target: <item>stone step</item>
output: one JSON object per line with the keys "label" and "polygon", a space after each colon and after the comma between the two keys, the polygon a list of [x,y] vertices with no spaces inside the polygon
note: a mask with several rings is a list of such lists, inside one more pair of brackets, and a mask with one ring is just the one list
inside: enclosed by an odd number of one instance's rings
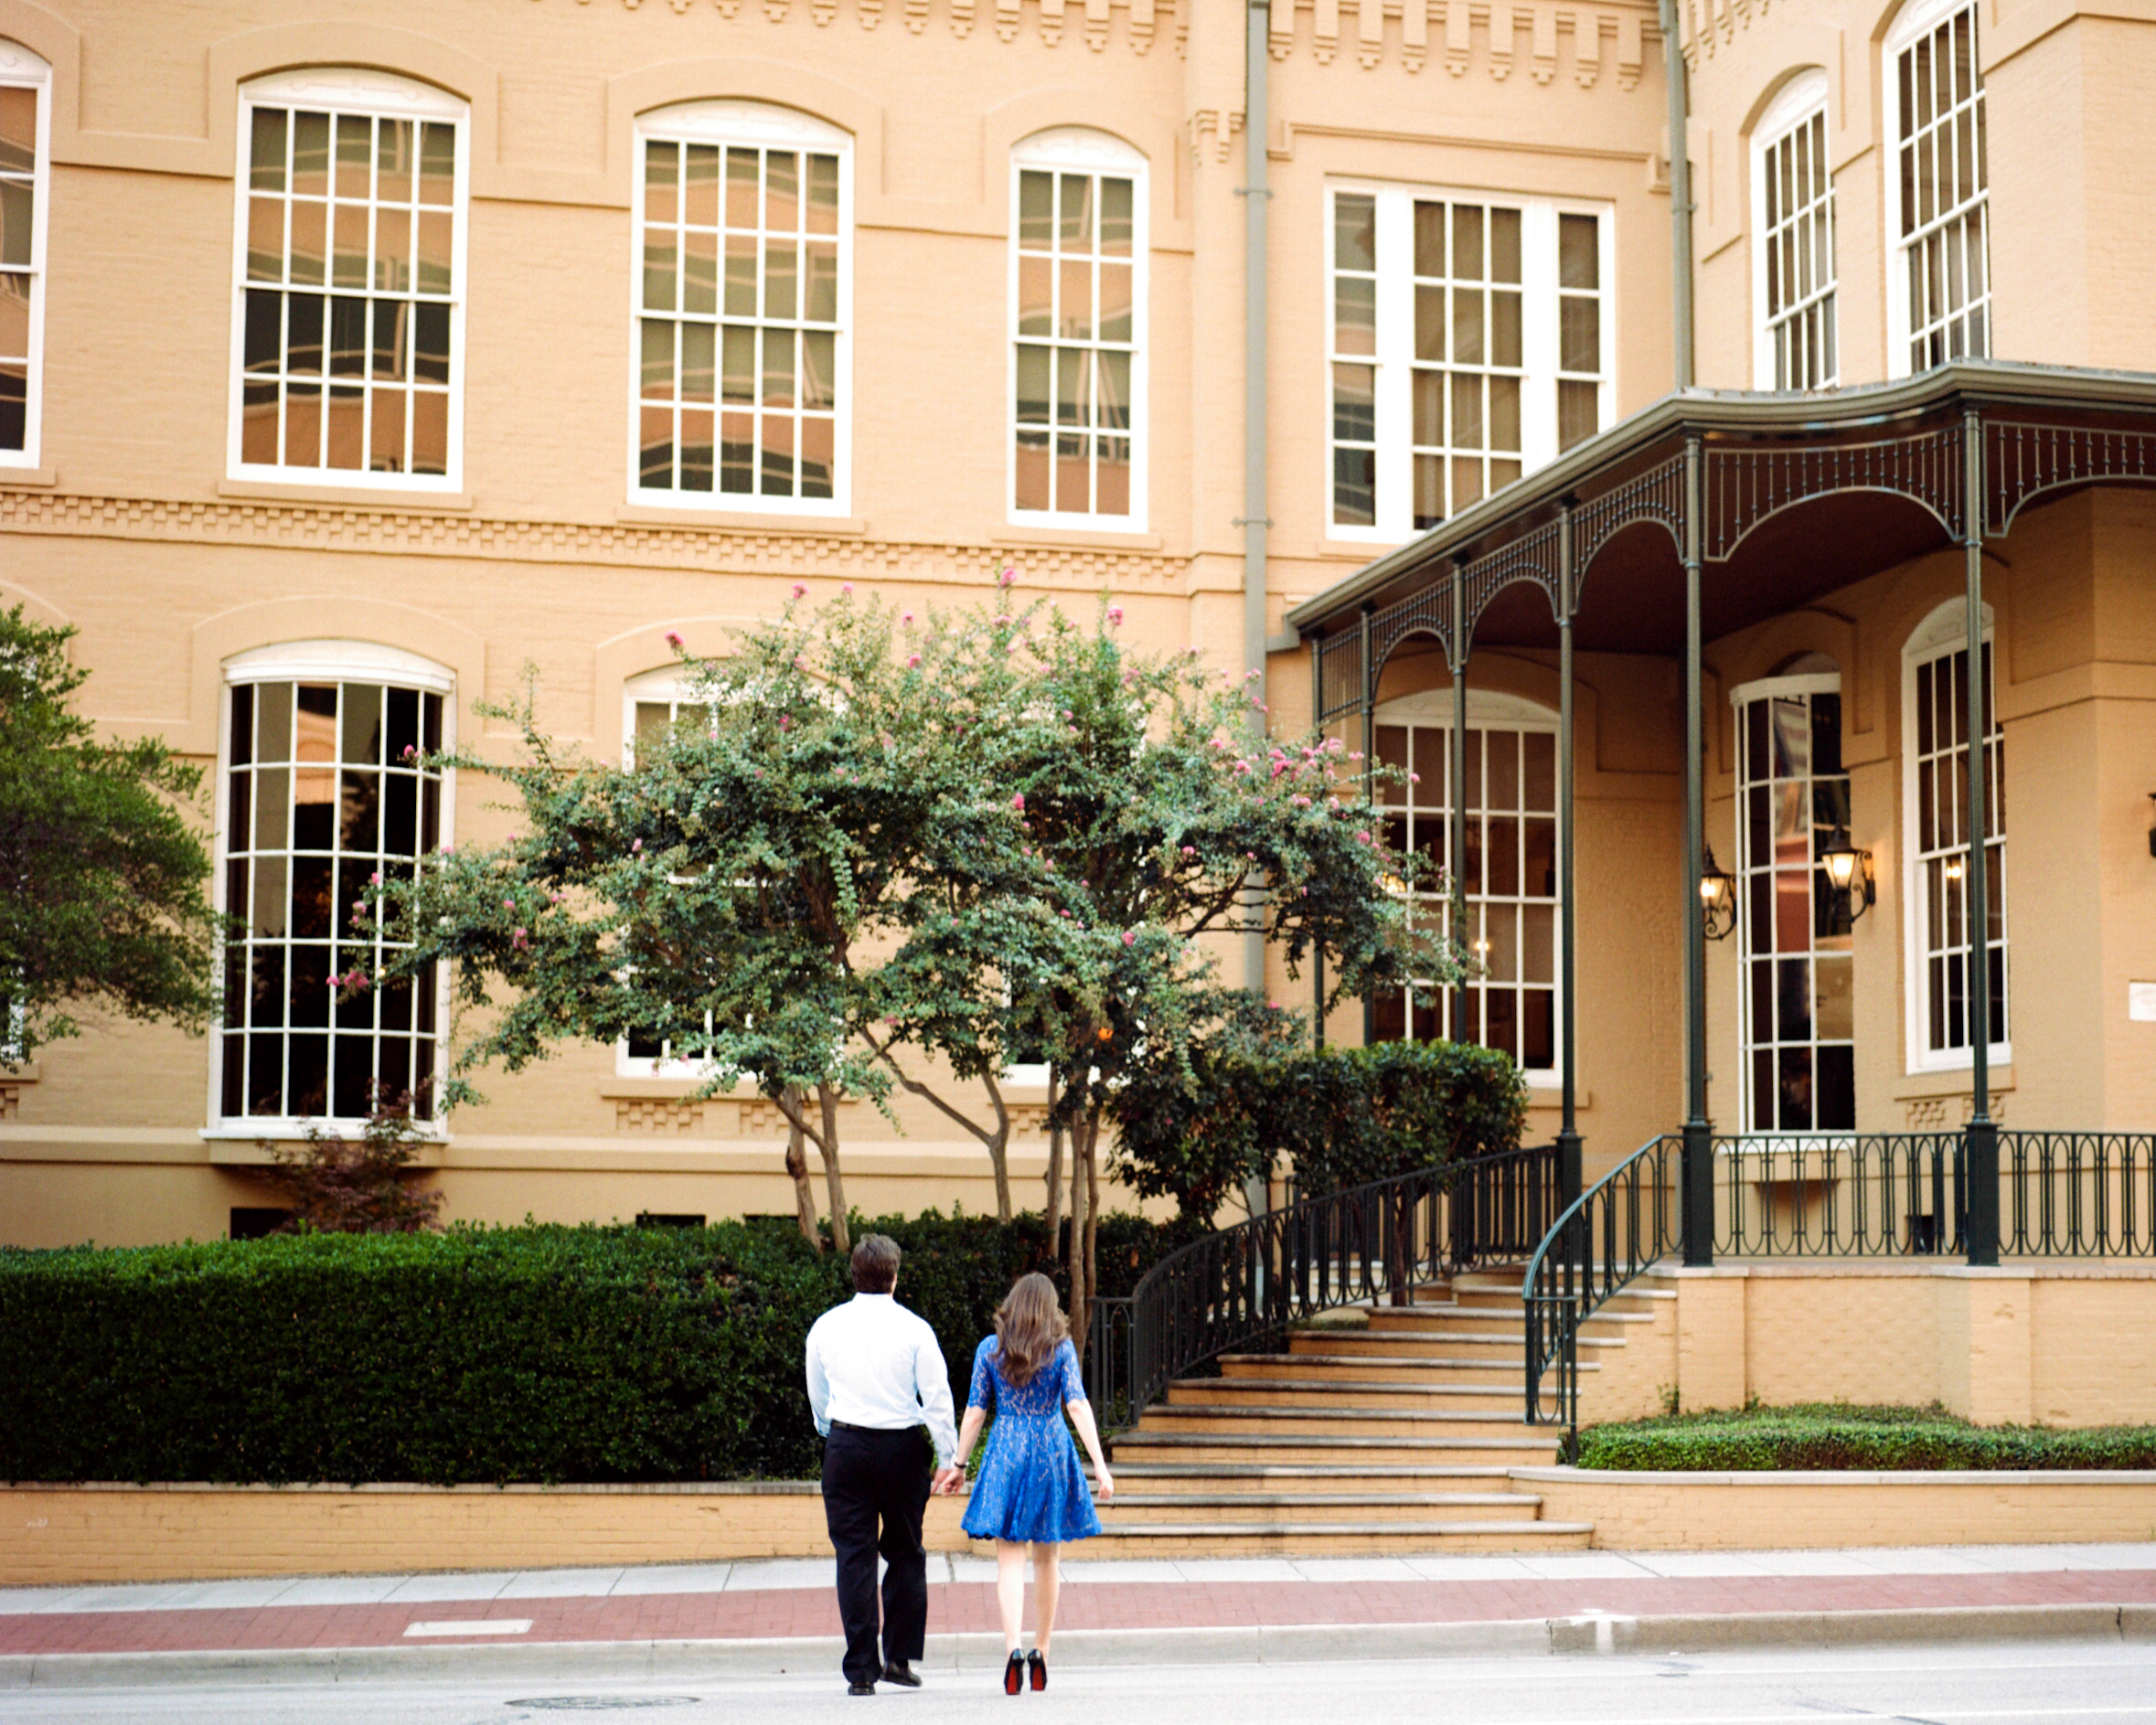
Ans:
{"label": "stone step", "polygon": [[1194,1401],[1149,1407],[1140,1422],[1138,1434],[1192,1432],[1333,1437],[1454,1437],[1481,1439],[1527,1438],[1545,1442],[1525,1423],[1518,1400],[1505,1411],[1467,1409],[1377,1408],[1326,1402],[1297,1406]]}
{"label": "stone step", "polygon": [[1278,1556],[1447,1554],[1472,1551],[1501,1552],[1585,1549],[1594,1531],[1590,1523],[1458,1521],[1312,1523],[1126,1522],[1112,1515],[1103,1518],[1105,1533],[1073,1549],[1073,1554],[1089,1560]]}
{"label": "stone step", "polygon": [[1508,1467],[1497,1464],[1466,1465],[1393,1464],[1281,1464],[1267,1462],[1158,1462],[1128,1459],[1118,1453],[1114,1465],[1119,1492],[1126,1495],[1179,1490],[1263,1494],[1301,1491],[1369,1493],[1404,1491],[1511,1491]]}
{"label": "stone step", "polygon": [[1541,1497],[1507,1492],[1344,1493],[1243,1494],[1191,1492],[1128,1494],[1119,1490],[1111,1509],[1118,1525],[1200,1520],[1233,1524],[1291,1522],[1314,1525],[1350,1521],[1362,1524],[1404,1521],[1521,1521],[1537,1519]]}
{"label": "stone step", "polygon": [[1222,1356],[1222,1379],[1215,1380],[1238,1384],[1283,1380],[1310,1383],[1363,1380],[1393,1384],[1472,1385],[1517,1389],[1524,1383],[1525,1358],[1517,1353],[1510,1359],[1500,1354],[1458,1358],[1396,1355],[1382,1352],[1328,1354],[1299,1352],[1282,1355]]}
{"label": "stone step", "polygon": [[1456,1436],[1350,1435],[1239,1431],[1152,1431],[1126,1432],[1114,1441],[1115,1467],[1209,1464],[1412,1468],[1426,1464],[1445,1468],[1501,1474],[1512,1466],[1553,1465],[1558,1451],[1557,1439],[1533,1436]]}
{"label": "stone step", "polygon": [[1232,1378],[1181,1381],[1169,1386],[1167,1406],[1193,1404],[1308,1406],[1330,1404],[1371,1408],[1436,1409],[1455,1408],[1498,1416],[1523,1407],[1524,1394],[1519,1375],[1489,1382],[1399,1382],[1360,1375],[1297,1375],[1294,1377]]}

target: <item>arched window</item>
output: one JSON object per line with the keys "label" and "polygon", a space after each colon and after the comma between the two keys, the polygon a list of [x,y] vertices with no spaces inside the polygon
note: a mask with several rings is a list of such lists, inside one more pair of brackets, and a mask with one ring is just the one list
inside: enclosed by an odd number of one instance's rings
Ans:
{"label": "arched window", "polygon": [[628,482],[631,497],[674,506],[844,516],[849,508],[851,139],[840,129],[789,109],[741,101],[705,101],[656,110],[638,118],[632,442]]}
{"label": "arched window", "polygon": [[[409,875],[446,841],[451,810],[443,774],[419,757],[454,743],[454,681],[447,670],[416,655],[362,643],[314,641],[263,647],[226,662],[219,836],[220,908],[244,925],[227,948],[226,999],[213,1116],[246,1132],[294,1128],[302,1119],[363,1120],[377,1083],[389,1097],[410,1093],[414,1118],[434,1120],[442,1000],[434,975],[393,983],[382,975],[391,952],[375,918],[359,907],[371,874]],[[331,977],[365,976],[365,987],[336,989]]]}
{"label": "arched window", "polygon": [[[1477,1042],[1509,1054],[1531,1075],[1553,1075],[1557,1063],[1556,953],[1558,903],[1557,715],[1528,701],[1493,693],[1470,692],[1466,745],[1466,848],[1458,870],[1468,919],[1460,937],[1480,971],[1457,990],[1414,986],[1376,997],[1374,1032],[1380,1040],[1450,1038]],[[1380,761],[1413,777],[1384,789],[1388,844],[1448,868],[1452,793],[1449,782],[1451,698],[1448,691],[1405,697],[1377,708],[1376,744]],[[1414,912],[1440,930],[1449,924],[1450,906],[1443,893],[1419,894]]]}
{"label": "arched window", "polygon": [[1885,177],[1891,267],[1888,295],[1890,376],[1907,376],[1955,359],[1985,357],[1991,352],[1985,113],[1975,0],[1910,0],[1885,42],[1885,101],[1894,149]]}
{"label": "arched window", "polygon": [[254,80],[240,90],[233,346],[240,367],[231,410],[229,458],[234,477],[326,482],[365,488],[456,490],[461,487],[462,363],[469,125],[464,102],[433,87],[379,71],[310,69]]}
{"label": "arched window", "polygon": [[1968,1066],[1972,1049],[1969,1019],[1972,924],[1980,920],[1990,981],[1992,1059],[2012,1059],[2005,905],[2007,887],[2003,734],[1995,708],[1991,617],[1987,606],[1979,664],[1985,717],[1987,906],[1980,919],[1972,917],[1966,879],[1969,837],[1968,694],[1970,667],[1963,600],[1938,606],[1913,634],[1904,650],[1903,761],[1909,985],[1906,990],[1910,1070]]}
{"label": "arched window", "polygon": [[1756,382],[1762,389],[1798,390],[1828,388],[1838,382],[1835,202],[1827,141],[1828,74],[1816,68],[1798,73],[1784,85],[1755,129],[1752,153],[1756,347]]}
{"label": "arched window", "polygon": [[37,467],[39,463],[46,236],[49,191],[50,68],[38,57],[14,42],[0,39],[0,466]]}
{"label": "arched window", "polygon": [[1009,515],[1017,520],[1136,530],[1146,522],[1146,444],[1147,163],[1136,148],[1105,133],[1071,126],[1036,133],[1013,148],[1009,303],[1012,346]]}
{"label": "arched window", "polygon": [[1852,938],[1847,895],[1831,892],[1820,857],[1851,822],[1850,777],[1841,759],[1841,677],[1821,655],[1808,655],[1800,670],[1736,687],[1738,854],[1744,969],[1739,1019],[1746,1060],[1741,1077],[1748,1132],[1852,1131],[1855,1124]]}

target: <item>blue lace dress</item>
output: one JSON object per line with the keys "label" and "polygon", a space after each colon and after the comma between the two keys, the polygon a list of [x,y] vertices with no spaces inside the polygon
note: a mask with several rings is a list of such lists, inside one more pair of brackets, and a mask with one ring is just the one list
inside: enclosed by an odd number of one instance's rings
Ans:
{"label": "blue lace dress", "polygon": [[962,1525],[969,1536],[1017,1541],[1063,1542],[1101,1533],[1074,1442],[1063,1421],[1064,1404],[1086,1399],[1074,1347],[1066,1337],[1052,1358],[1024,1386],[1011,1385],[998,1368],[997,1340],[992,1335],[978,1345],[974,1359],[968,1406],[990,1409],[995,1416]]}

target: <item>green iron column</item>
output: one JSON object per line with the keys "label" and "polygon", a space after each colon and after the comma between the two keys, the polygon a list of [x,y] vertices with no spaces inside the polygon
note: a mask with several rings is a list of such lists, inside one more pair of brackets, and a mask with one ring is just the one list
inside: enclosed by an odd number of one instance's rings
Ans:
{"label": "green iron column", "polygon": [[[1466,761],[1468,713],[1466,674],[1468,648],[1465,623],[1465,567],[1456,560],[1451,569],[1451,637],[1447,644],[1453,684],[1453,718],[1448,751],[1448,845],[1450,874],[1450,932],[1458,951],[1465,954],[1472,952],[1466,893]],[[1455,991],[1450,1039],[1462,1043],[1475,1039],[1467,1022],[1468,996],[1465,976]]]}
{"label": "green iron column", "polygon": [[1687,436],[1684,453],[1683,567],[1685,586],[1683,821],[1684,825],[1684,978],[1686,1115],[1682,1130],[1681,1178],[1684,1263],[1694,1266],[1711,1265],[1713,1259],[1713,1150],[1706,1111],[1705,940],[1701,893],[1703,853],[1702,690],[1701,585],[1704,529],[1703,453],[1698,435]]}
{"label": "green iron column", "polygon": [[1972,409],[1963,421],[1965,585],[1966,606],[1969,848],[1965,919],[1969,946],[1969,999],[1972,1071],[1971,1113],[1965,1135],[1965,1168],[1968,1186],[1966,1242],[1969,1265],[1996,1266],[1999,1257],[2000,1208],[1998,1132],[1989,1110],[1989,1054],[1991,1043],[1990,903],[1987,843],[1989,822],[1987,767],[1991,691],[1983,657],[1982,537],[1988,501],[1981,419]]}
{"label": "green iron column", "polygon": [[1557,603],[1560,652],[1560,730],[1558,743],[1559,1039],[1563,1114],[1558,1140],[1558,1205],[1561,1210],[1579,1197],[1583,1184],[1581,1142],[1576,1125],[1575,995],[1576,917],[1574,867],[1574,688],[1573,619],[1576,577],[1574,566],[1573,499],[1562,503],[1559,523],[1559,580]]}

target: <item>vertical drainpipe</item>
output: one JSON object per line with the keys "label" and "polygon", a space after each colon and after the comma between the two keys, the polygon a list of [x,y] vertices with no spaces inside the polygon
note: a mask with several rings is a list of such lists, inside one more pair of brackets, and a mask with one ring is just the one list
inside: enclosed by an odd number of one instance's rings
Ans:
{"label": "vertical drainpipe", "polygon": [[[1268,486],[1267,482],[1267,292],[1269,165],[1267,157],[1270,0],[1248,0],[1246,16],[1245,184],[1240,190],[1245,203],[1245,384],[1243,545],[1243,657],[1252,699],[1268,702],[1266,688]],[[1265,946],[1263,932],[1254,929],[1245,935],[1245,986],[1261,996],[1266,987]]]}
{"label": "vertical drainpipe", "polygon": [[1659,19],[1664,45],[1670,142],[1670,174],[1671,210],[1674,387],[1680,390],[1691,388],[1694,381],[1693,349],[1692,198],[1687,145],[1688,80],[1680,37],[1677,0],[1660,0]]}

